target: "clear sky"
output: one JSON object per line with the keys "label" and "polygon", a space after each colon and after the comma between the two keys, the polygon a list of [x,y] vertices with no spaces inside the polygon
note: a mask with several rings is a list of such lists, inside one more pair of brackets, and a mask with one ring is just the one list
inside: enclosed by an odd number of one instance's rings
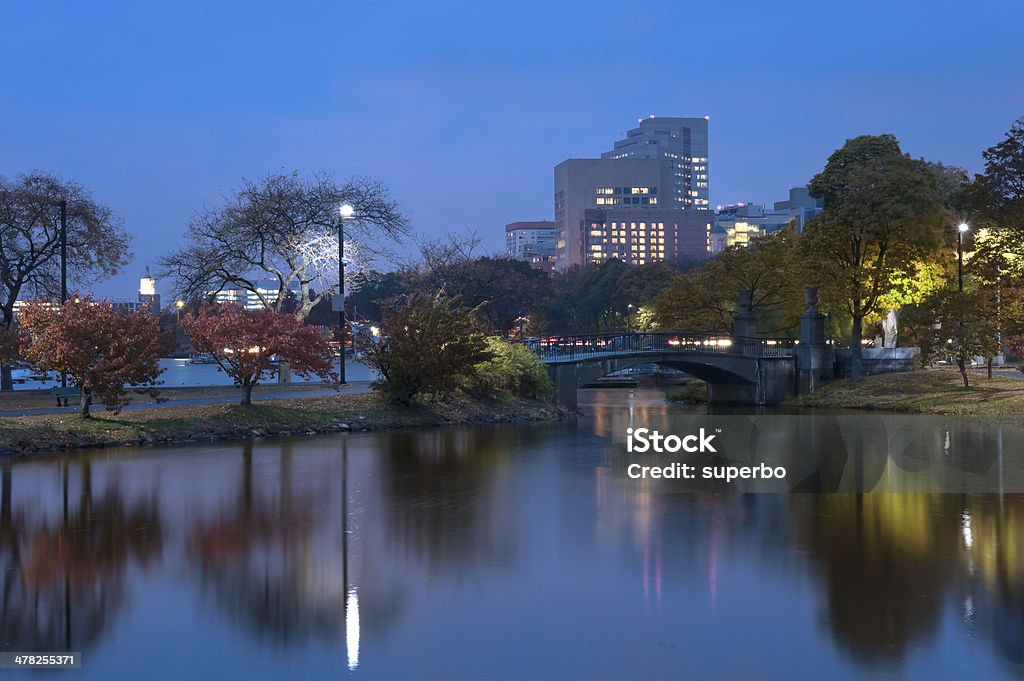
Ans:
{"label": "clear sky", "polygon": [[192,210],[215,203],[241,179],[275,171],[332,171],[339,179],[362,174],[383,180],[423,234],[476,228],[494,251],[501,247],[505,222],[552,217],[552,167],[565,158],[598,156],[644,115],[709,116],[711,203],[781,200],[790,186],[804,184],[846,138],[865,133],[895,133],[909,153],[980,171],[980,150],[996,142],[1024,110],[1024,4],[1017,0],[936,0],[632,2],[339,1],[29,1],[1,0],[0,175],[43,169],[79,181],[119,213],[135,237],[136,260],[125,274],[94,288],[102,294],[131,297],[145,264],[177,245]]}

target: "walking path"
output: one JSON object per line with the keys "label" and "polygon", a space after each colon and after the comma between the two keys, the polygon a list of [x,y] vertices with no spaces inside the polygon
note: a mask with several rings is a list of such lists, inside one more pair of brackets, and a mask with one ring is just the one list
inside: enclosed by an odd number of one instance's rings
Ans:
{"label": "walking path", "polygon": [[[219,395],[215,397],[180,399],[157,403],[153,402],[132,403],[122,407],[122,411],[129,410],[141,410],[225,403],[238,403],[241,398],[241,390],[236,394]],[[317,390],[275,391],[261,395],[257,389],[252,398],[254,402],[261,401],[321,397],[339,394],[332,388]],[[0,410],[0,417],[7,417],[64,414],[78,414],[79,408],[76,404],[66,407],[31,408],[8,410]],[[365,393],[371,390],[369,381],[354,381],[346,384],[340,392],[346,394]],[[101,405],[93,405],[92,411],[101,412],[106,409]]]}

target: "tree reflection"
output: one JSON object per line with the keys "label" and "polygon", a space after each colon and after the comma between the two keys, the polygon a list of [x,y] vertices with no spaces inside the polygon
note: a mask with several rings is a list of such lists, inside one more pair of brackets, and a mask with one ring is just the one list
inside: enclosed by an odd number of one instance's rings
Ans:
{"label": "tree reflection", "polygon": [[125,603],[124,573],[130,561],[146,568],[161,558],[163,541],[162,526],[155,496],[131,505],[126,502],[116,481],[111,481],[97,498],[93,491],[91,462],[87,459],[81,464],[77,500],[72,500],[68,462],[61,464],[62,490],[60,516],[56,520],[40,513],[29,513],[13,507],[11,492],[13,470],[9,463],[3,466],[0,520],[0,563],[4,571],[2,601],[0,605],[0,636],[6,649],[45,651],[81,650],[95,644],[116,618]]}
{"label": "tree reflection", "polygon": [[391,543],[407,557],[423,561],[432,575],[443,570],[456,573],[470,565],[478,563],[509,565],[515,553],[510,521],[517,509],[501,503],[497,472],[502,468],[509,446],[500,429],[447,429],[430,432],[389,432],[382,476],[384,488],[381,509],[386,516],[386,527]]}
{"label": "tree reflection", "polygon": [[327,520],[314,511],[327,495],[326,485],[303,490],[296,500],[292,471],[292,443],[282,443],[276,491],[261,489],[254,479],[252,442],[246,442],[242,449],[239,485],[234,499],[215,518],[200,517],[194,525],[188,541],[188,555],[199,571],[203,591],[235,623],[259,638],[284,646],[298,644],[314,638],[336,639],[343,623],[344,588],[340,553],[333,552],[327,542],[317,542],[314,536],[317,526]]}
{"label": "tree reflection", "polygon": [[872,662],[899,662],[912,644],[935,636],[942,608],[943,596],[954,570],[957,545],[957,527],[948,519],[957,517],[957,498],[951,495],[909,494],[833,494],[798,498],[811,506],[810,513],[804,515],[802,539],[818,560],[825,583],[827,610],[825,620],[840,646],[853,653],[856,660]]}

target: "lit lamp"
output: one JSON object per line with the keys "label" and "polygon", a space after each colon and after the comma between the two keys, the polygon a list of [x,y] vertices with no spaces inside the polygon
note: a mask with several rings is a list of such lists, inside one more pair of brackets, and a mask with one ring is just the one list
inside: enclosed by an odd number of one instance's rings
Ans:
{"label": "lit lamp", "polygon": [[338,301],[336,306],[339,313],[339,332],[340,354],[339,384],[346,384],[345,359],[345,342],[347,337],[346,328],[346,318],[344,306],[344,221],[352,218],[354,214],[354,209],[350,203],[341,203],[339,210],[338,230],[339,276],[339,290]]}
{"label": "lit lamp", "polygon": [[963,292],[963,235],[970,230],[968,223],[960,223],[958,226],[957,238],[958,236],[958,286],[961,293]]}

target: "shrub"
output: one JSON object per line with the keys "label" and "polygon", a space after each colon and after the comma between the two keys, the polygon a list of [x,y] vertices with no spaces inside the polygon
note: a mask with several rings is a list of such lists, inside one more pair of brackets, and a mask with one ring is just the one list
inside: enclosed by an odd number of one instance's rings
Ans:
{"label": "shrub", "polygon": [[549,397],[554,391],[546,368],[538,356],[523,345],[511,343],[497,337],[487,337],[486,342],[487,349],[493,356],[475,366],[468,388],[473,392],[495,396],[503,395],[536,399]]}

